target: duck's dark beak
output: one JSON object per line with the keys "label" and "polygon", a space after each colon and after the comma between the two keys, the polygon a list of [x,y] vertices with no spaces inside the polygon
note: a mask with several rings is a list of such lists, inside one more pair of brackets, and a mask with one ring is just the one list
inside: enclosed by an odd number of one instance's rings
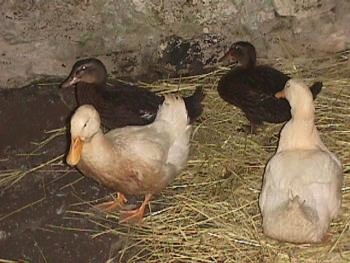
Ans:
{"label": "duck's dark beak", "polygon": [[285,91],[283,90],[278,92],[275,94],[275,96],[276,98],[281,99],[286,98]]}
{"label": "duck's dark beak", "polygon": [[66,161],[70,166],[74,166],[78,164],[81,158],[81,153],[83,148],[84,142],[80,137],[75,137],[77,138],[72,138],[69,152],[67,156]]}
{"label": "duck's dark beak", "polygon": [[71,87],[79,82],[79,79],[75,76],[70,76],[61,84],[61,88],[66,88]]}
{"label": "duck's dark beak", "polygon": [[218,62],[222,62],[226,63],[231,62],[236,62],[237,60],[232,49],[229,50],[229,51],[224,54],[225,55],[221,57],[218,61]]}

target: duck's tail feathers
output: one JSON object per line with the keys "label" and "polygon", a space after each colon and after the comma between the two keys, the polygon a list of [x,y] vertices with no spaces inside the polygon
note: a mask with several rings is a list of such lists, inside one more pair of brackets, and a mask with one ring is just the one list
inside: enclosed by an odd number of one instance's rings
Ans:
{"label": "duck's tail feathers", "polygon": [[321,92],[323,85],[323,83],[319,81],[318,82],[314,82],[312,86],[310,86],[310,90],[313,96],[313,99],[316,99],[317,95]]}
{"label": "duck's tail feathers", "polygon": [[192,95],[187,97],[184,97],[184,101],[187,109],[190,120],[190,123],[192,123],[198,119],[202,113],[203,111],[203,107],[202,102],[205,96],[205,92],[204,94],[202,87],[198,87]]}
{"label": "duck's tail feathers", "polygon": [[189,123],[189,119],[187,111],[185,105],[184,100],[181,96],[171,95],[166,95],[163,103],[158,112],[155,122],[160,121],[165,121],[167,126],[161,126],[165,127],[172,140],[169,150],[168,154],[167,163],[174,166],[176,171],[177,172],[185,166],[187,162],[189,151],[189,144],[191,132],[191,126]]}
{"label": "duck's tail feathers", "polygon": [[311,243],[320,242],[327,229],[322,229],[319,222],[320,220],[317,211],[305,205],[305,203],[300,200],[299,196],[296,196],[281,207],[275,212],[271,212],[263,217],[263,228],[266,235],[275,239],[295,243]]}
{"label": "duck's tail feathers", "polygon": [[165,95],[163,103],[158,110],[155,122],[163,120],[167,122],[170,125],[166,128],[169,130],[174,130],[174,132],[185,130],[189,123],[189,117],[185,105],[184,100],[181,96],[175,95]]}

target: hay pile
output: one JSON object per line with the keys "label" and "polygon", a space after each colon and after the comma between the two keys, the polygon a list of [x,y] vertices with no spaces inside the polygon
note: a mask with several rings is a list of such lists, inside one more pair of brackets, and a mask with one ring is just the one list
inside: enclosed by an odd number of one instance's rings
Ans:
{"label": "hay pile", "polygon": [[[145,86],[163,92],[171,92],[179,89],[184,93],[190,93],[198,86],[203,86],[206,92],[205,110],[200,122],[196,124],[193,135],[191,156],[187,168],[176,178],[175,182],[152,201],[150,214],[146,216],[142,226],[122,226],[117,224],[119,213],[111,214],[104,218],[91,213],[86,213],[74,206],[66,213],[71,217],[87,217],[98,226],[98,230],[91,229],[92,237],[110,234],[119,236],[121,241],[111,253],[110,261],[149,262],[350,262],[350,74],[350,51],[331,57],[323,57],[316,60],[302,58],[290,60],[263,61],[310,83],[315,79],[323,81],[324,87],[316,102],[316,112],[317,126],[326,145],[342,159],[344,166],[345,183],[343,187],[343,199],[342,212],[331,225],[330,232],[333,236],[329,243],[318,245],[295,245],[274,241],[265,237],[262,232],[258,200],[264,167],[267,161],[274,153],[278,140],[278,135],[282,125],[266,125],[255,136],[236,131],[248,122],[239,110],[227,104],[220,99],[216,91],[216,86],[219,79],[228,69],[224,68],[206,75],[163,81]],[[157,207],[156,211],[152,211],[152,207]]]}

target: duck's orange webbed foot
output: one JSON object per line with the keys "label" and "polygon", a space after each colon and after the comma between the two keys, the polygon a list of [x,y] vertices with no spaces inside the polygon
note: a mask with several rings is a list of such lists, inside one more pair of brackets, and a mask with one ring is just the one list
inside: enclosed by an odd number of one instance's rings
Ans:
{"label": "duck's orange webbed foot", "polygon": [[115,210],[120,209],[124,206],[127,201],[127,199],[124,194],[123,194],[119,192],[117,194],[117,199],[99,204],[95,206],[93,206],[99,210],[106,212],[110,212]]}
{"label": "duck's orange webbed foot", "polygon": [[134,210],[128,211],[122,211],[121,214],[122,220],[121,218],[120,223],[124,223],[135,224],[141,223],[143,218],[145,209],[149,202],[152,196],[151,194],[147,194],[143,202],[139,208]]}

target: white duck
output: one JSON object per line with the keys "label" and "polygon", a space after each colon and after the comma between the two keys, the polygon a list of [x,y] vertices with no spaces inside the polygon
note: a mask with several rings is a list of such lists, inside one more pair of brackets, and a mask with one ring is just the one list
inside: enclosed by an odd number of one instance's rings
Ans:
{"label": "white duck", "polygon": [[191,132],[191,127],[184,102],[181,97],[167,95],[153,123],[145,126],[130,126],[116,129],[104,134],[100,128],[100,118],[98,113],[92,105],[84,105],[78,108],[71,119],[71,146],[67,159],[67,163],[73,166],[77,165],[78,169],[84,174],[95,179],[102,184],[113,189],[118,192],[118,198],[114,201],[103,203],[98,207],[108,211],[122,206],[126,200],[124,194],[139,195],[145,195],[145,199],[140,208],[135,210],[122,213],[123,222],[138,222],[142,220],[145,208],[152,196],[159,192],[172,182],[174,178],[179,172],[186,165],[189,153],[189,144]]}
{"label": "white duck", "polygon": [[308,87],[301,80],[291,79],[286,84],[284,89],[274,95],[279,98],[285,98],[290,102],[292,119],[286,123],[281,132],[280,139],[277,151],[266,166],[261,194],[259,200],[259,204],[263,219],[263,231],[269,237],[283,241],[298,243],[320,242],[325,237],[331,220],[338,214],[341,204],[341,190],[343,178],[341,161],[332,153],[326,147],[322,142],[314,122],[314,108],[312,95]]}

